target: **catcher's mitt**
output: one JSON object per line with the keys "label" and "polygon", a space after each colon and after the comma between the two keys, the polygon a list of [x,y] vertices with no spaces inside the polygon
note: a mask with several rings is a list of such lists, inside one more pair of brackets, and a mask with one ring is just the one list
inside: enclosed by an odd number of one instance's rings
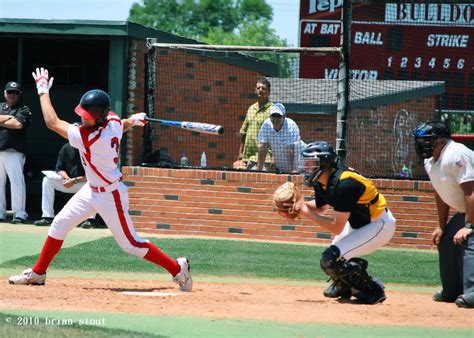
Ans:
{"label": "catcher's mitt", "polygon": [[292,182],[286,182],[276,189],[273,195],[273,202],[276,212],[283,217],[290,219],[295,219],[298,215],[298,213],[294,212],[292,206],[288,207],[283,204],[288,203],[293,203],[301,198],[301,194],[299,190],[296,185]]}

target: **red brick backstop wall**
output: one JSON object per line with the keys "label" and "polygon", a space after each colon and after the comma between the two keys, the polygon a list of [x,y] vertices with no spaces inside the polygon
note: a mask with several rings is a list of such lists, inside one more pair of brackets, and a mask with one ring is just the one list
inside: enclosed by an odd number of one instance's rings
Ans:
{"label": "red brick backstop wall", "polygon": [[[276,187],[290,179],[301,186],[302,177],[297,175],[281,175],[266,173],[227,171],[129,167],[123,167],[124,181],[129,186],[130,198],[130,210],[135,226],[138,230],[165,234],[195,235],[220,237],[329,244],[332,236],[327,230],[312,224],[305,219],[287,220],[277,215],[273,210],[271,196]],[[375,183],[386,197],[390,209],[397,219],[397,231],[388,246],[398,248],[430,249],[430,236],[437,223],[437,215],[433,191],[430,183],[426,181],[376,179]],[[312,196],[312,191],[305,187],[303,191],[306,197]]]}

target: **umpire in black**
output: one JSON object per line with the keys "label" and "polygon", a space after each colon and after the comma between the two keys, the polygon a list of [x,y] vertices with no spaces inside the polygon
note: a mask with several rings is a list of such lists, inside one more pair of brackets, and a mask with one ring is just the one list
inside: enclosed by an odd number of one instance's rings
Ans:
{"label": "umpire in black", "polygon": [[23,170],[25,162],[25,156],[24,152],[26,137],[26,130],[31,118],[31,113],[29,108],[21,102],[22,90],[20,83],[13,81],[7,83],[4,93],[5,102],[0,105],[0,221],[4,221],[6,217],[6,181],[8,176],[10,181],[11,193],[11,206],[15,216],[11,223],[24,223],[28,215],[25,210],[26,202],[26,188]]}

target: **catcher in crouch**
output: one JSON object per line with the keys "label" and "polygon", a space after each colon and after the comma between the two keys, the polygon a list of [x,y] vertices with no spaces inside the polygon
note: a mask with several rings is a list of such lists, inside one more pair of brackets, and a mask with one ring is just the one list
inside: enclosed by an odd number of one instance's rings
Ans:
{"label": "catcher in crouch", "polygon": [[[349,299],[353,296],[357,298],[359,303],[372,304],[383,302],[386,298],[383,284],[367,274],[368,261],[358,257],[369,254],[389,242],[394,233],[396,220],[386,206],[386,201],[384,197],[377,189],[372,181],[362,176],[350,168],[343,166],[331,145],[324,141],[316,141],[308,144],[302,151],[304,166],[305,177],[309,185],[314,187],[315,199],[306,202],[301,198],[292,205],[292,211],[307,218],[335,235],[332,244],[321,254],[320,265],[324,272],[332,279],[332,283],[324,292],[325,297]],[[334,210],[331,216],[325,214],[331,205]]]}

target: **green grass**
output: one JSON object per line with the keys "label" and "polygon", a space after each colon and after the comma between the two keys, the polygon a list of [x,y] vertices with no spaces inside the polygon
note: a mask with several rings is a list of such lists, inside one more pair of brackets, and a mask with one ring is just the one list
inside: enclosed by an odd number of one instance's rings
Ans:
{"label": "green grass", "polygon": [[82,337],[86,338],[111,337],[124,338],[133,337],[142,338],[149,337],[158,338],[164,336],[119,329],[115,329],[105,328],[97,326],[85,325],[78,320],[67,318],[63,316],[53,316],[49,317],[37,316],[22,316],[0,312],[0,325],[3,337],[14,337],[18,338],[23,337],[27,338],[38,337]]}
{"label": "green grass", "polygon": [[[197,275],[272,278],[299,280],[327,280],[327,276],[322,272],[319,266],[319,259],[324,247],[320,246],[243,241],[204,239],[152,239],[154,243],[170,256],[176,257],[186,255],[191,261],[193,274]],[[119,248],[112,237],[107,237],[62,249],[51,265],[55,269],[92,271],[157,273],[156,266],[146,261],[125,253]],[[365,257],[369,262],[369,273],[387,283],[434,285],[439,284],[438,263],[437,254],[433,252],[394,250],[381,249],[370,255]],[[23,268],[32,266],[37,260],[38,254],[7,261],[1,264],[0,268]]]}
{"label": "green grass", "polygon": [[[50,311],[16,310],[7,310],[0,318],[0,332],[4,333],[2,337],[127,337],[227,337],[263,338],[313,337],[327,338],[340,337],[363,338],[411,338],[426,337],[439,338],[450,337],[463,338],[472,337],[472,330],[468,328],[464,329],[457,329],[429,328],[406,326],[387,326],[371,325],[363,326],[335,324],[307,323],[295,324],[271,321],[237,320],[226,319],[220,320],[179,316],[158,316],[128,313],[101,313],[67,312],[59,313]],[[104,324],[97,327],[85,327],[79,324],[85,318],[103,319]],[[63,325],[43,325],[47,318],[74,322],[73,326]],[[22,326],[16,325],[20,317],[40,321],[39,325]]]}

